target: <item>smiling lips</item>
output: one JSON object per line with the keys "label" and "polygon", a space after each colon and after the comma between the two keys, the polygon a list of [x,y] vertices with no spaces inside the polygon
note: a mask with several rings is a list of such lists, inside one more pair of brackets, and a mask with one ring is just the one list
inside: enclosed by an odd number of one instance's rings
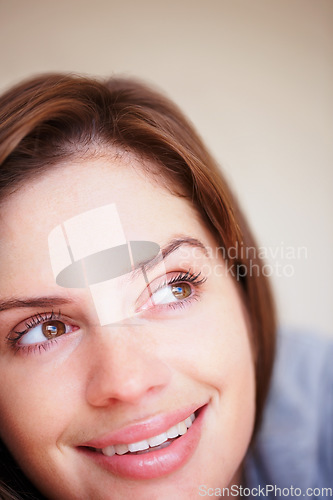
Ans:
{"label": "smiling lips", "polygon": [[202,425],[207,405],[201,407],[197,406],[154,417],[141,423],[136,423],[113,432],[110,434],[78,446],[78,450],[89,459],[94,461],[98,466],[115,475],[133,479],[153,479],[171,473],[186,464],[197,448],[200,442]]}
{"label": "smiling lips", "polygon": [[174,439],[186,433],[188,428],[190,428],[195,419],[194,412],[188,418],[171,427],[165,432],[147,439],[133,443],[112,445],[101,449],[95,448],[95,451],[110,457],[116,454],[119,455],[123,455],[127,453],[148,453],[152,449],[156,450],[167,446],[172,443]]}

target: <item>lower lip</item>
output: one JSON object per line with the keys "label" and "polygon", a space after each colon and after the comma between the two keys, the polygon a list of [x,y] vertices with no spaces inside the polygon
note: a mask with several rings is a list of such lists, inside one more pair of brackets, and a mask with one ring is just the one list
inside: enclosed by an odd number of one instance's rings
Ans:
{"label": "lower lip", "polygon": [[205,407],[203,407],[191,426],[184,435],[178,437],[168,446],[158,450],[136,455],[115,455],[109,457],[97,452],[91,451],[87,448],[79,448],[79,451],[83,453],[109,472],[115,475],[121,476],[130,479],[151,479],[167,475],[180,468],[187,462],[194,453],[199,443],[201,434],[201,430]]}

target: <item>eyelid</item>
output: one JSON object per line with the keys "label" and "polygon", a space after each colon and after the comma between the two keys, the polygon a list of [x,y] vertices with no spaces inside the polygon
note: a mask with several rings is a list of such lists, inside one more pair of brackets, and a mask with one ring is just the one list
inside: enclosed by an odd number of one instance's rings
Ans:
{"label": "eyelid", "polygon": [[[51,312],[47,312],[37,313],[22,321],[13,329],[14,333],[24,333],[37,326],[47,321],[59,320],[63,319],[61,312],[56,313],[52,310]],[[21,325],[26,327],[22,330],[20,330]]]}
{"label": "eyelid", "polygon": [[[54,311],[48,312],[37,313],[22,321],[18,325],[12,329],[6,337],[6,342],[13,346],[17,348],[21,339],[26,335],[33,329],[46,322],[51,321],[62,321],[64,324],[80,328],[78,324],[72,324],[76,322],[74,322],[68,317],[63,315],[59,309],[59,313],[54,313]],[[46,339],[42,343],[50,342],[50,339]],[[20,330],[21,326],[25,328]]]}
{"label": "eyelid", "polygon": [[[136,311],[139,312],[152,296],[154,294],[165,287],[175,284],[186,283],[190,284],[191,288],[195,290],[198,296],[198,288],[208,279],[203,275],[200,279],[201,271],[196,274],[192,273],[191,269],[184,271],[176,271],[170,272],[153,280],[141,294],[136,302]],[[193,293],[191,296],[178,301],[178,306],[194,298]],[[164,304],[156,305],[156,307],[168,307],[171,303],[169,304]],[[173,307],[175,307],[176,303],[173,303]]]}
{"label": "eyelid", "polygon": [[[200,287],[207,279],[200,271],[194,274],[190,268],[187,270],[181,270],[171,271],[152,280],[141,294],[135,303],[135,313],[140,314],[140,310],[153,294],[164,287],[180,283],[189,283],[191,287],[195,292],[188,297],[172,303],[159,304],[150,308],[157,310],[166,310],[171,307],[174,309],[187,305],[194,300],[198,300],[201,294]],[[29,350],[33,348],[46,348],[47,344],[53,343],[57,339],[46,339],[42,342],[37,344],[24,346],[19,346],[20,338],[28,333],[32,329],[45,322],[55,320],[61,321],[68,325],[81,329],[80,322],[74,321],[66,315],[63,315],[61,311],[57,313],[53,311],[39,312],[22,321],[10,331],[6,338],[7,342],[13,346],[16,350],[25,349]],[[65,333],[57,338],[58,339],[68,334]]]}

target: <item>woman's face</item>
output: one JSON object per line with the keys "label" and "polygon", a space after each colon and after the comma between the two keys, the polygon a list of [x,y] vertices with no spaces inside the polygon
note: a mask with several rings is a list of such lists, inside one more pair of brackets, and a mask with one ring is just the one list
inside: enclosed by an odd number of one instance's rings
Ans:
{"label": "woman's face", "polygon": [[[5,201],[1,208],[0,231],[0,427],[1,437],[25,473],[49,499],[172,499],[196,498],[207,488],[225,487],[236,483],[252,433],[255,409],[254,365],[247,322],[237,286],[224,267],[212,237],[189,202],[173,195],[149,179],[134,159],[101,159],[58,166],[38,179],[28,183]],[[157,243],[165,253],[163,261],[149,267],[145,281],[140,270],[115,279],[104,300],[116,309],[126,307],[129,314],[102,327],[89,288],[65,288],[57,285],[52,270],[48,238],[53,229],[76,216],[106,205],[115,205],[126,241],[148,241]],[[83,245],[90,244],[93,239],[88,228],[78,236]]]}

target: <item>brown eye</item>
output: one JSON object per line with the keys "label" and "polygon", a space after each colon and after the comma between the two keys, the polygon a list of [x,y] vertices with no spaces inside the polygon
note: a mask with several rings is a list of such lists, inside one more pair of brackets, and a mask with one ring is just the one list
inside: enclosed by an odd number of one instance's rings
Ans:
{"label": "brown eye", "polygon": [[44,335],[47,339],[58,337],[63,334],[66,333],[66,325],[62,322],[58,320],[54,320],[52,321],[48,321],[42,324],[42,331]]}
{"label": "brown eye", "polygon": [[191,286],[187,283],[180,283],[176,285],[172,285],[171,291],[175,298],[179,299],[179,300],[187,298],[192,292]]}

